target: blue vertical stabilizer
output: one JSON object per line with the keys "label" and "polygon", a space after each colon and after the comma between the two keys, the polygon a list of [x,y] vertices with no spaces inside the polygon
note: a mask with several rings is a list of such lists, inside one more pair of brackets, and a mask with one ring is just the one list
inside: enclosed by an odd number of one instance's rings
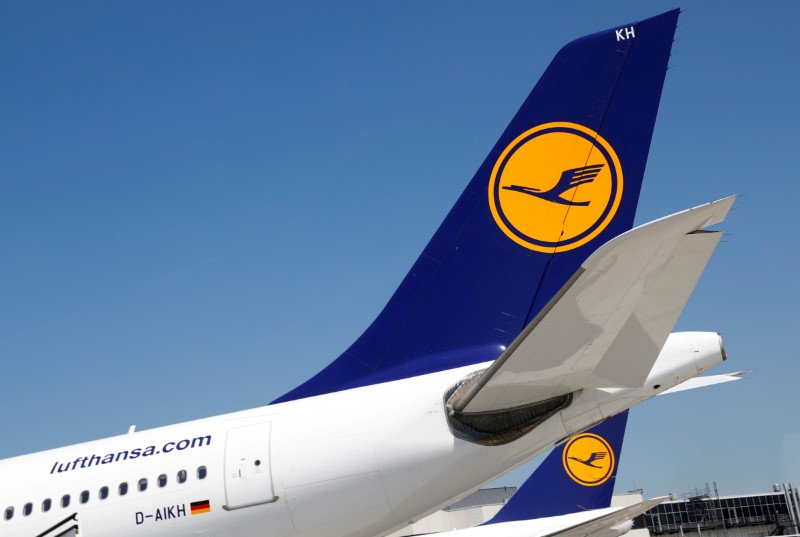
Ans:
{"label": "blue vertical stabilizer", "polygon": [[494,360],[599,246],[632,227],[678,16],[678,9],[657,16],[577,39],[559,51],[379,316],[342,355],[311,379],[275,401],[282,402]]}
{"label": "blue vertical stabilizer", "polygon": [[611,503],[628,415],[628,411],[624,411],[596,426],[587,432],[574,436],[561,446],[556,447],[517,491],[508,502],[487,524],[558,516],[593,509],[608,508]]}

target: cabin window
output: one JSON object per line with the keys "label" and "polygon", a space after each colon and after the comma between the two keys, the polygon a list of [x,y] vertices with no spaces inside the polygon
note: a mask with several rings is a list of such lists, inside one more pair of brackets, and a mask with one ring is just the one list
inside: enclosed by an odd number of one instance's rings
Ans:
{"label": "cabin window", "polygon": [[148,483],[146,478],[143,478],[139,480],[138,485],[138,489],[141,493],[142,492],[146,491]]}
{"label": "cabin window", "polygon": [[80,503],[83,504],[87,503],[89,499],[89,492],[90,491],[86,490],[80,493]]}
{"label": "cabin window", "polygon": [[29,502],[24,505],[23,510],[23,516],[28,516],[32,513],[33,507],[32,503]]}
{"label": "cabin window", "polygon": [[187,479],[187,474],[186,470],[180,470],[177,474],[177,479],[179,483],[184,483]]}
{"label": "cabin window", "polygon": [[166,486],[167,482],[167,478],[166,474],[161,474],[158,478],[157,483],[158,481],[158,487],[162,487]]}
{"label": "cabin window", "polygon": [[68,507],[70,503],[70,495],[68,494],[61,497],[61,507],[64,508]]}
{"label": "cabin window", "polygon": [[102,486],[99,491],[99,495],[98,495],[101,500],[103,500],[107,498],[109,494],[109,488],[106,486]]}
{"label": "cabin window", "polygon": [[51,499],[47,498],[42,503],[42,510],[43,512],[47,512],[50,510],[52,503]]}
{"label": "cabin window", "polygon": [[207,470],[205,466],[200,466],[197,470],[197,478],[202,480],[203,479],[207,476]]}
{"label": "cabin window", "polygon": [[12,507],[7,507],[5,511],[4,518],[4,520],[10,520],[13,516],[14,512],[14,508]]}
{"label": "cabin window", "polygon": [[127,482],[122,482],[119,486],[119,495],[122,496],[126,495],[128,491],[128,486]]}

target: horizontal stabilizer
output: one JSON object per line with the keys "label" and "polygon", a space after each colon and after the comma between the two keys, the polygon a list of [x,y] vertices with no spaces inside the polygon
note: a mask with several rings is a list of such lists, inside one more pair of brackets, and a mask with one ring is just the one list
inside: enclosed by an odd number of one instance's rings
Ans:
{"label": "horizontal stabilizer", "polygon": [[722,232],[702,230],[707,226],[722,222],[736,198],[729,197],[642,225],[609,241],[591,255],[567,283],[500,356],[458,399],[448,403],[458,412],[479,413],[514,408],[588,388],[639,387],[645,381],[720,238]]}
{"label": "horizontal stabilizer", "polygon": [[553,532],[541,537],[589,537],[595,533],[604,530],[631,519],[647,511],[668,499],[668,495],[644,501],[627,507],[563,530]]}
{"label": "horizontal stabilizer", "polygon": [[750,372],[750,370],[716,375],[710,375],[692,378],[679,384],[657,395],[663,395],[719,384],[733,381],[742,380],[746,374]]}

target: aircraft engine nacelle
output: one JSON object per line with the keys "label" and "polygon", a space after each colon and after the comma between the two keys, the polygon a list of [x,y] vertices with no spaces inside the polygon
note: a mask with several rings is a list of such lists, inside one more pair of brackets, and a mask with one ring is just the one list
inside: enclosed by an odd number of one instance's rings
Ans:
{"label": "aircraft engine nacelle", "polygon": [[645,385],[659,391],[663,391],[700,374],[725,361],[727,357],[721,335],[715,332],[678,332],[670,334],[657,359],[648,377]]}

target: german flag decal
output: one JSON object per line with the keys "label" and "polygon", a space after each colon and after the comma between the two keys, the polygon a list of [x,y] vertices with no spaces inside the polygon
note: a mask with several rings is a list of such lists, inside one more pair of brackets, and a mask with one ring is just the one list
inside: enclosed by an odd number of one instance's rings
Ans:
{"label": "german flag decal", "polygon": [[210,512],[210,504],[209,500],[204,500],[202,501],[193,502],[190,504],[191,514],[193,515],[206,513]]}

